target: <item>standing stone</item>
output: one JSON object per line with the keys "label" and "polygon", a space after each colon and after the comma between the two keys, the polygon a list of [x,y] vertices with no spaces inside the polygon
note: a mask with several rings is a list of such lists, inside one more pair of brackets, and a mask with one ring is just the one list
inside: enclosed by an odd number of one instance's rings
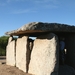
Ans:
{"label": "standing stone", "polygon": [[26,67],[27,61],[26,63],[27,59],[26,57],[27,49],[27,41],[28,37],[24,36],[22,38],[18,38],[17,40],[16,49],[16,67],[17,67],[23,71],[26,72]]}
{"label": "standing stone", "polygon": [[15,44],[15,40],[11,41],[10,40],[10,44],[9,42],[6,49],[6,64],[8,65],[15,66],[15,53],[16,49]]}
{"label": "standing stone", "polygon": [[8,42],[9,43],[13,40],[13,36],[10,36]]}
{"label": "standing stone", "polygon": [[30,64],[29,67],[29,71],[28,72],[34,75],[58,75],[58,61],[57,63],[58,59],[58,53],[57,55],[58,47],[58,39],[56,35],[52,33],[49,34],[40,36],[34,41],[33,51],[32,49]]}

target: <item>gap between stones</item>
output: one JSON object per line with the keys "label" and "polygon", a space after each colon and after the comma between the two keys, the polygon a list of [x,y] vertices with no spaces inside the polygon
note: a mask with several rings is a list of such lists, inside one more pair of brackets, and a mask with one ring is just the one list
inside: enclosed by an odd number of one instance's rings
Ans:
{"label": "gap between stones", "polygon": [[26,55],[26,73],[28,73],[30,61],[31,59],[31,54],[33,47],[33,40],[29,38],[27,40],[27,44],[26,48],[27,46],[26,50],[27,48]]}

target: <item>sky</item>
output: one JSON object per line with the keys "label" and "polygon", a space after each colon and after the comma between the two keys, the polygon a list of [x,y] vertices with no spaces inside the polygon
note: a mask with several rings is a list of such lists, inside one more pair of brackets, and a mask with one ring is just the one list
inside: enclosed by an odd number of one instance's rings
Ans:
{"label": "sky", "polygon": [[75,0],[0,0],[0,36],[6,35],[5,34],[5,32],[17,29],[26,24],[32,22],[41,22],[56,23],[60,23],[72,25],[75,25]]}

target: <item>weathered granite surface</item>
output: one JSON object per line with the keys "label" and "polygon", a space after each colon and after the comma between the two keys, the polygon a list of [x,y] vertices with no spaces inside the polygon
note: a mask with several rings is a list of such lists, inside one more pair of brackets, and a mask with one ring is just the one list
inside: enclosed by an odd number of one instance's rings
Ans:
{"label": "weathered granite surface", "polygon": [[22,38],[18,38],[17,40],[16,47],[16,67],[17,67],[23,71],[26,72],[27,68],[26,70],[27,60],[27,41],[28,37],[24,36]]}
{"label": "weathered granite surface", "polygon": [[31,22],[33,23],[26,24],[20,28],[16,30],[11,31],[4,33],[7,35],[16,35],[25,34],[32,33],[36,32],[34,33],[39,32],[50,32],[48,31],[53,32],[51,31],[56,32],[75,32],[75,26],[66,25],[66,24],[53,23],[49,23],[37,22]]}
{"label": "weathered granite surface", "polygon": [[30,63],[29,66],[29,71],[28,72],[34,75],[58,75],[58,57],[57,53],[58,49],[58,42],[57,44],[58,40],[58,39],[56,35],[52,33],[44,35],[38,37],[34,42],[33,50],[32,50]]}
{"label": "weathered granite surface", "polygon": [[8,65],[15,66],[16,64],[16,58],[15,60],[16,56],[16,51],[15,40],[12,40],[12,37],[10,37],[8,43],[6,50],[6,64]]}
{"label": "weathered granite surface", "polygon": [[14,37],[10,36],[8,42],[9,43],[14,39],[12,38]]}

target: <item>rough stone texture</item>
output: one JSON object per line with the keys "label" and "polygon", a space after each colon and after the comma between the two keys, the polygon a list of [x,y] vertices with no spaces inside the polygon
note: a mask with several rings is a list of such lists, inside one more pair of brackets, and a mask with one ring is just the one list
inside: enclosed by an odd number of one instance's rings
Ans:
{"label": "rough stone texture", "polygon": [[15,48],[16,50],[15,44],[15,40],[14,40],[9,43],[8,44],[6,50],[6,64],[8,65],[15,66]]}
{"label": "rough stone texture", "polygon": [[75,26],[71,26],[66,24],[52,23],[48,23],[38,22],[31,22],[33,23],[26,24],[20,28],[19,29],[8,32],[4,33],[7,35],[15,35],[26,34],[40,32],[47,32],[45,31],[50,32],[48,31],[52,32],[50,31],[57,32],[75,32]]}
{"label": "rough stone texture", "polygon": [[66,41],[67,54],[66,57],[66,63],[71,66],[75,69],[75,35],[71,35],[73,34],[69,35],[68,34]]}
{"label": "rough stone texture", "polygon": [[34,75],[58,75],[58,53],[57,55],[58,48],[58,44],[57,46],[58,39],[56,35],[52,33],[45,35],[43,35],[37,38],[34,42],[33,50],[32,50],[30,63],[29,66],[29,71],[28,72]]}
{"label": "rough stone texture", "polygon": [[14,39],[12,38],[14,37],[10,36],[8,42],[9,43]]}
{"label": "rough stone texture", "polygon": [[17,67],[22,70],[22,71],[27,72],[26,66],[27,62],[27,51],[28,53],[27,48],[27,41],[28,37],[26,36],[21,37],[23,38],[19,38],[17,39],[16,50],[16,67]]}
{"label": "rough stone texture", "polygon": [[70,66],[66,65],[62,65],[60,66],[59,67],[59,75],[75,75],[75,69]]}

